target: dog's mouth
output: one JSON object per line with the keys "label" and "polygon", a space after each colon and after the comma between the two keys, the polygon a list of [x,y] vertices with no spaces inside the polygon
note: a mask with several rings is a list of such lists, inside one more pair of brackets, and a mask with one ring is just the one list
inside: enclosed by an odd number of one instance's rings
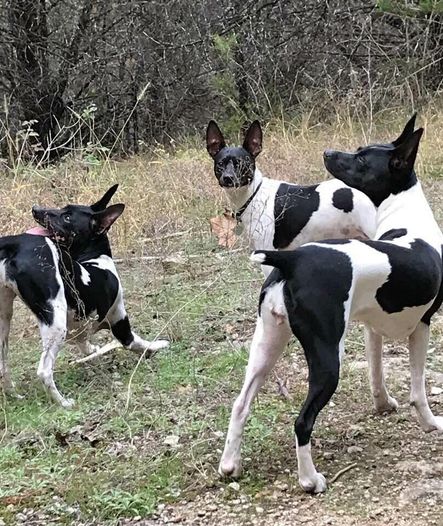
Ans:
{"label": "dog's mouth", "polygon": [[26,231],[27,234],[35,235],[39,236],[50,237],[50,233],[49,230],[41,226],[37,226],[31,228]]}
{"label": "dog's mouth", "polygon": [[56,231],[50,223],[44,209],[37,207],[32,207],[32,213],[35,220],[39,226],[33,227],[25,232],[32,235],[37,235],[47,237],[56,242],[61,243],[67,242],[65,236]]}
{"label": "dog's mouth", "polygon": [[219,180],[219,185],[223,188],[233,189],[240,188],[247,186],[252,183],[252,179],[242,179],[240,180],[236,178],[237,179],[231,179]]}

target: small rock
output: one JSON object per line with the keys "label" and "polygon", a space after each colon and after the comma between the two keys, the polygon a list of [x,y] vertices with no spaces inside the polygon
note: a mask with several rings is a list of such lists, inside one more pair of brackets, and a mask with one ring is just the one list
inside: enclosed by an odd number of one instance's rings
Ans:
{"label": "small rock", "polygon": [[169,435],[164,439],[163,444],[166,445],[173,447],[176,447],[178,444],[180,437],[176,435]]}
{"label": "small rock", "polygon": [[239,491],[240,490],[240,486],[238,482],[232,482],[228,484],[228,487],[235,491]]}
{"label": "small rock", "polygon": [[258,506],[255,509],[255,511],[259,514],[260,514],[264,513],[264,509],[262,507]]}
{"label": "small rock", "polygon": [[433,395],[439,395],[443,393],[443,388],[437,387],[438,386],[433,386],[432,388],[431,386],[430,394]]}
{"label": "small rock", "polygon": [[349,448],[348,446],[347,452],[350,454],[357,454],[362,452],[363,451],[361,447],[357,446],[350,446]]}

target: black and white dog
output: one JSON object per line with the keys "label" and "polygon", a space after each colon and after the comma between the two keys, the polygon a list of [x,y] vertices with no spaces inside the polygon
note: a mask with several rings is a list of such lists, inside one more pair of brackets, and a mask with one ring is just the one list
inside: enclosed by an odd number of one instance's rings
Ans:
{"label": "black and white dog", "polygon": [[[375,223],[376,211],[374,205],[365,194],[346,185],[336,179],[329,180],[316,185],[302,186],[264,177],[256,165],[256,158],[262,149],[262,131],[258,120],[252,123],[246,133],[242,147],[228,147],[216,122],[210,120],[206,133],[207,150],[214,161],[214,171],[220,185],[225,191],[235,211],[235,219],[242,222],[251,248],[271,250],[276,249],[293,249],[307,242],[331,238],[372,238],[375,233]],[[267,275],[272,269],[268,267],[263,269]]]}
{"label": "black and white dog", "polygon": [[162,340],[151,342],[143,340],[132,331],[124,305],[122,288],[112,257],[107,231],[124,210],[123,203],[106,207],[119,185],[115,185],[97,202],[91,206],[69,205],[61,209],[32,208],[33,217],[43,228],[37,227],[24,234],[0,238],[0,372],[5,390],[14,389],[7,364],[8,340],[15,296],[19,296],[37,318],[44,347],[37,373],[54,400],[66,408],[73,406],[73,401],[63,397],[56,387],[53,377],[54,363],[69,330],[73,330],[78,343],[84,352],[88,351],[88,336],[100,329],[110,329],[115,337],[126,347],[135,351],[153,351],[167,346],[169,342]]}
{"label": "black and white dog", "polygon": [[338,384],[346,331],[350,320],[360,320],[366,325],[366,346],[369,363],[371,387],[375,406],[380,411],[397,409],[397,402],[389,395],[385,385],[382,364],[383,337],[409,339],[411,378],[410,402],[424,431],[443,431],[443,418],[434,416],[428,404],[425,389],[425,363],[428,345],[430,319],[442,303],[442,250],[443,236],[428,204],[414,170],[414,164],[423,129],[408,133],[398,145],[372,145],[350,153],[328,150],[323,154],[326,167],[333,176],[365,193],[377,207],[377,229],[374,241],[338,240],[310,243],[290,252],[257,251],[250,257],[254,261],[275,267],[264,284],[260,296],[258,320],[252,344],[243,388],[233,407],[225,447],[219,467],[219,474],[237,476],[241,469],[241,439],[252,401],[293,333],[302,344],[309,368],[309,388],[307,397],[295,422],[299,483],[304,490],[317,493],[326,490],[326,479],[316,471],[311,455],[311,434],[317,415],[333,395]]}

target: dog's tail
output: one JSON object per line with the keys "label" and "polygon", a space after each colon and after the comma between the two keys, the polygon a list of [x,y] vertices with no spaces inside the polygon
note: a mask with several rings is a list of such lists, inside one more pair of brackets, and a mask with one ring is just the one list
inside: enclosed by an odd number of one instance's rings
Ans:
{"label": "dog's tail", "polygon": [[295,263],[297,256],[297,251],[278,251],[256,250],[250,256],[251,261],[265,265],[272,266],[280,270],[284,278],[285,279],[289,279],[293,276],[295,269]]}

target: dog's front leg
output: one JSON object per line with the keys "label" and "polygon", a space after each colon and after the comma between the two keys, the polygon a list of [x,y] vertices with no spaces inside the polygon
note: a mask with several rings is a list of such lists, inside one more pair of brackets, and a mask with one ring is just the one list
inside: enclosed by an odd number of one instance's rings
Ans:
{"label": "dog's front leg", "polygon": [[124,306],[122,295],[120,294],[115,307],[108,315],[108,320],[112,333],[123,346],[131,350],[149,355],[160,349],[168,347],[170,343],[166,340],[162,340],[148,341],[141,338],[134,332],[132,330],[127,313]]}
{"label": "dog's front leg", "polygon": [[260,388],[290,339],[291,333],[287,322],[277,318],[271,313],[270,309],[262,305],[262,314],[258,318],[249,356],[244,383],[240,394],[234,403],[232,411],[224,449],[219,467],[219,475],[237,477],[241,474],[241,442],[244,429],[251,405]]}
{"label": "dog's front leg", "polygon": [[425,389],[425,365],[429,341],[430,326],[420,321],[416,328],[409,338],[409,353],[411,373],[411,384],[410,403],[415,409],[421,427],[427,432],[437,430],[443,433],[443,417],[436,417],[432,412],[429,406]]}
{"label": "dog's front leg", "polygon": [[74,405],[73,399],[67,399],[59,392],[54,381],[53,374],[55,361],[63,343],[67,332],[66,319],[67,321],[67,314],[66,301],[64,300],[63,289],[57,299],[47,305],[46,312],[52,311],[53,315],[52,323],[49,324],[40,320],[39,324],[43,347],[43,351],[38,368],[37,374],[53,399],[63,407],[69,409]]}
{"label": "dog's front leg", "polygon": [[369,326],[365,326],[365,345],[369,369],[369,376],[374,405],[376,412],[379,413],[394,411],[398,408],[398,404],[396,400],[390,396],[386,388],[383,370],[383,337],[373,332]]}

